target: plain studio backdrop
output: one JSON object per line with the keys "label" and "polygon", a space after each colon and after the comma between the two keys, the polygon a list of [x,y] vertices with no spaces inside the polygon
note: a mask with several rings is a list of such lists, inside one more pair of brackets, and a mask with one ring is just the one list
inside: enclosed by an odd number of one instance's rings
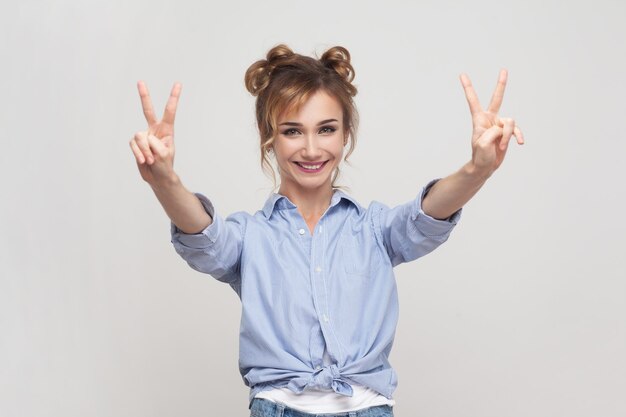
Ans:
{"label": "plain studio backdrop", "polygon": [[374,199],[391,206],[411,200],[428,180],[451,174],[470,158],[471,118],[458,74],[468,73],[483,105],[487,107],[501,67],[510,72],[500,116],[514,117],[527,138],[523,147],[512,141],[503,165],[464,209],[463,217],[448,241],[429,256],[395,268],[400,300],[400,319],[390,360],[399,375],[395,412],[398,417],[626,416],[626,289],[624,205],[624,128],[626,5],[619,1],[571,2],[542,1],[406,2],[317,1],[209,2],[143,0],[132,2],[59,1],[15,1],[1,5],[0,179],[2,183],[0,257],[0,416],[247,416],[248,391],[238,371],[239,298],[229,286],[191,269],[172,249],[168,219],[148,185],[141,178],[128,142],[136,131],[147,129],[135,83],[145,79],[159,117],[175,80],[183,84],[176,122],[176,169],[188,189],[207,194],[221,215],[260,209],[272,186],[260,169],[253,97],[244,88],[244,71],[276,44],[285,43],[300,54],[320,56],[327,48],[341,44],[352,54],[361,120],[357,148],[340,181],[366,207]]}

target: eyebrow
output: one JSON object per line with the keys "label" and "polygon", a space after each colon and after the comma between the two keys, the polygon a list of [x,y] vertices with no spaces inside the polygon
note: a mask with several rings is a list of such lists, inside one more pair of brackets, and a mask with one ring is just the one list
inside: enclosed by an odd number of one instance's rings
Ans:
{"label": "eyebrow", "polygon": [[[285,123],[281,123],[280,126],[284,125],[291,126],[303,126],[303,124],[295,122],[283,122]],[[317,126],[323,125],[324,124],[335,121],[339,121],[336,119],[327,119],[318,123]]]}

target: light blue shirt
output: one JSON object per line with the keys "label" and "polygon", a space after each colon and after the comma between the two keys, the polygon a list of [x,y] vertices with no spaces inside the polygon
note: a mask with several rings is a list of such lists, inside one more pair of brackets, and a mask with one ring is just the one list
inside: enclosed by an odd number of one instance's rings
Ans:
{"label": "light blue shirt", "polygon": [[245,384],[250,387],[250,405],[256,393],[267,389],[287,387],[298,394],[307,387],[331,390],[352,397],[351,382],[364,385],[391,399],[397,384],[397,376],[388,359],[394,340],[399,308],[397,290],[393,267],[427,254],[446,241],[461,215],[462,208],[445,220],[435,219],[422,212],[421,201],[436,179],[427,184],[413,201],[391,208],[374,200],[366,210],[350,196],[338,189],[334,190],[330,205],[319,220],[312,235],[296,207],[287,197],[273,192],[262,209],[253,215],[238,211],[223,219],[206,196],[195,193],[214,222],[198,234],[185,234],[171,222],[171,240],[177,253],[195,270],[212,275],[215,279],[229,284],[239,296],[242,306],[239,347],[239,369]]}

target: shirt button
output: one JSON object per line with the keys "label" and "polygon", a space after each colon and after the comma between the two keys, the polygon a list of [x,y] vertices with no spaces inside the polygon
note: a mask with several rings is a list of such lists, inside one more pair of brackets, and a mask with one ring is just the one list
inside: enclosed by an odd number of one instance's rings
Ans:
{"label": "shirt button", "polygon": [[319,266],[318,266],[315,268],[315,272],[319,272],[318,273],[322,271],[322,268]]}
{"label": "shirt button", "polygon": [[305,234],[305,230],[301,228],[300,230],[299,228],[299,233],[300,235],[304,235]]}
{"label": "shirt button", "polygon": [[323,229],[322,231],[322,226],[319,226],[319,233],[322,233]]}
{"label": "shirt button", "polygon": [[316,370],[320,370],[321,368],[319,365],[315,367]]}
{"label": "shirt button", "polygon": [[324,321],[327,322],[329,321],[329,319],[327,315],[325,313],[323,316]]}

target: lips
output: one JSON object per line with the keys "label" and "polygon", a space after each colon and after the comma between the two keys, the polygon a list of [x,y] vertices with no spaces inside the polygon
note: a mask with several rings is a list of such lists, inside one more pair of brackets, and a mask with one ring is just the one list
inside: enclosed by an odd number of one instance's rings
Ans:
{"label": "lips", "polygon": [[301,171],[306,172],[313,173],[321,171],[327,163],[328,161],[320,161],[316,162],[309,162],[305,163],[301,162],[294,162],[299,168]]}

